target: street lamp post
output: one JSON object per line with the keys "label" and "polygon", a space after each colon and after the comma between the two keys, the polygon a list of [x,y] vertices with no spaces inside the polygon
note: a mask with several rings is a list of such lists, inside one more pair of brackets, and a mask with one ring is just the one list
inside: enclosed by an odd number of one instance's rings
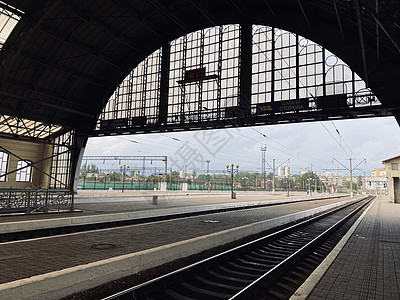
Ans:
{"label": "street lamp post", "polygon": [[[238,173],[239,165],[236,165],[236,170],[234,170],[234,164],[233,162],[230,166],[226,164],[227,172],[231,174],[231,199],[236,199],[233,188],[234,184],[234,174],[237,173]],[[231,170],[229,170],[229,167],[231,167]]]}
{"label": "street lamp post", "polygon": [[124,191],[124,178],[126,174],[126,172],[129,168],[129,165],[127,165],[123,164],[125,165],[120,165],[121,174],[122,178],[122,194]]}

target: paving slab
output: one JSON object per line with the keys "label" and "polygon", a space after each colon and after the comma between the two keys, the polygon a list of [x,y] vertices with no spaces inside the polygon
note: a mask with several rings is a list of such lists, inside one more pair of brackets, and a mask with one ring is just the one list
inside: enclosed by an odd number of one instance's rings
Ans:
{"label": "paving slab", "polygon": [[[345,242],[338,246],[334,259],[326,266],[326,262],[322,263],[320,268],[325,268],[324,272],[309,279],[296,293],[291,299],[295,300],[306,299],[312,300],[333,299],[379,299],[396,300],[400,299],[400,204],[391,202],[387,196],[379,196],[365,214],[352,229],[352,234],[347,237]],[[318,268],[314,273],[319,273]]]}

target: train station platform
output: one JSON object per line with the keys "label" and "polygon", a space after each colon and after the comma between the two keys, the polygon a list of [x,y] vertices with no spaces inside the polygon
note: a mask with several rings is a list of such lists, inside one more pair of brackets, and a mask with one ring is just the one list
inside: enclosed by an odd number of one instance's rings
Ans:
{"label": "train station platform", "polygon": [[[164,208],[150,208],[135,212],[151,214],[161,211],[179,210],[184,208],[188,211],[198,208],[211,205],[215,208],[219,207],[236,206],[275,201],[284,202],[290,200],[312,200],[310,201],[298,201],[290,204],[266,206],[260,208],[228,212],[221,214],[211,214],[165,221],[83,232],[79,232],[57,236],[44,237],[27,240],[0,243],[0,299],[59,299],[73,293],[81,291],[133,274],[139,274],[145,270],[200,253],[209,249],[231,243],[243,238],[310,216],[353,200],[348,197],[323,199],[324,195],[315,195],[310,199],[303,194],[287,198],[284,194],[269,196],[259,194],[238,194],[237,200],[232,200],[229,193],[219,197],[199,195],[191,199],[187,197],[177,198]],[[116,212],[105,214],[109,201],[104,197],[103,201],[97,200],[96,210],[100,215],[113,216],[129,212]],[[65,219],[99,217],[92,211],[85,215],[60,218]],[[95,198],[90,201],[83,199],[77,202],[77,207],[95,203]],[[125,205],[141,205],[146,206],[145,201],[126,201]],[[33,223],[56,221],[61,217],[56,217],[50,220],[29,220]],[[11,224],[8,217],[3,221],[0,225]],[[182,205],[186,202],[194,203],[191,205]],[[28,223],[22,221],[12,223]]]}
{"label": "train station platform", "polygon": [[295,293],[291,300],[307,299],[311,300],[334,299],[372,299],[396,300],[400,299],[400,204],[391,203],[387,196],[379,196],[365,214],[357,221],[346,235],[331,253],[302,286]]}
{"label": "train station platform", "polygon": [[[215,215],[204,215],[189,219],[180,219],[84,233],[67,234],[63,236],[33,239],[28,241],[0,243],[0,299],[60,299],[70,294],[132,274],[137,274],[151,268],[205,251],[259,232],[273,228],[350,200],[349,197],[290,203],[285,205],[278,205],[238,212],[231,212]],[[291,300],[308,299],[316,300],[327,299],[400,299],[400,205],[392,203],[384,196],[379,196],[330,254],[293,296]],[[290,200],[283,194],[268,196],[257,194],[238,195],[238,199],[232,203],[230,196],[222,193],[213,197],[202,193],[198,195],[180,195],[172,199],[160,198],[159,207],[149,203],[147,196],[140,199],[133,196],[103,197],[86,195],[77,200],[77,207],[85,208],[81,213],[61,217],[56,215],[50,220],[107,216],[113,216],[126,213],[120,210],[130,206],[139,208],[135,213],[155,214],[161,211],[168,212],[183,210],[188,211],[202,207],[211,208],[246,205],[265,202],[307,199],[304,195],[293,195]],[[14,217],[1,217],[0,226],[9,223]],[[19,219],[24,216],[14,216]],[[39,219],[31,222],[43,221]]]}
{"label": "train station platform", "polygon": [[222,192],[218,191],[210,193],[198,191],[188,192],[174,191],[170,192],[150,191],[115,191],[79,191],[75,198],[75,212],[24,214],[0,215],[0,234],[61,227],[76,226],[108,222],[118,222],[135,219],[141,219],[197,212],[204,212],[219,209],[227,209],[265,205],[273,205],[285,202],[293,202],[321,198],[342,197],[346,195],[332,195],[316,194],[309,197],[303,192],[291,192],[288,197],[286,193],[258,192],[237,192],[237,199],[233,200],[229,191]]}

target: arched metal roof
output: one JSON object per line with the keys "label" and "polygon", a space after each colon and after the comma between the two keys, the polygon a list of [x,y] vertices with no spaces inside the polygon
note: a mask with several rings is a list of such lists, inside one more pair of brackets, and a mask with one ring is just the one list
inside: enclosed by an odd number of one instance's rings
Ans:
{"label": "arched metal roof", "polygon": [[396,109],[400,98],[398,86],[400,82],[400,8],[397,1],[335,0],[265,0],[231,1],[155,0],[102,0],[68,1],[0,0],[0,6],[20,16],[20,20],[0,51],[0,110],[2,114],[62,125],[67,128],[75,128],[84,133],[90,133],[94,128],[98,115],[118,85],[135,66],[164,43],[198,29],[215,25],[237,23],[249,23],[276,26],[302,35],[322,45],[337,55],[362,77],[384,105]]}

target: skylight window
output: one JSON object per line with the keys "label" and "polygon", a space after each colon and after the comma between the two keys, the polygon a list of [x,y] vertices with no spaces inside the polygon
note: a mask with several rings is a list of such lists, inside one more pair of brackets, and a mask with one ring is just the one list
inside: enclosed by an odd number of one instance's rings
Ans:
{"label": "skylight window", "polygon": [[[0,1],[0,47],[2,47],[5,42],[20,19],[20,17],[23,13],[23,12],[17,9],[10,6],[2,1]],[[4,8],[9,6],[9,9]],[[14,14],[12,11],[16,12]],[[20,15],[16,14],[17,13],[21,14]]]}

